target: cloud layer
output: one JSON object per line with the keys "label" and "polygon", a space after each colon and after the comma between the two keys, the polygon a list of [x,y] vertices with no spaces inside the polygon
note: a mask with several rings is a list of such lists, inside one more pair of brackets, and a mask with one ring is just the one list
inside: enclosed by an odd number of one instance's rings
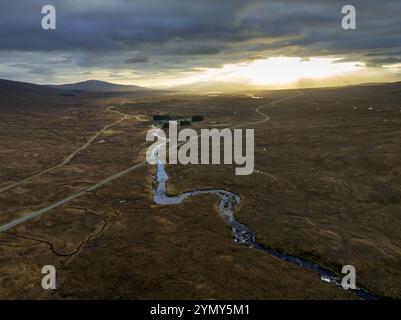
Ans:
{"label": "cloud layer", "polygon": [[[3,0],[0,5],[0,77],[43,83],[73,81],[95,77],[123,83],[134,82],[138,84],[159,85],[202,68],[217,68],[224,65],[263,58],[281,56],[306,58],[320,56],[339,57],[347,61],[359,61],[376,70],[381,69],[383,65],[394,65],[401,63],[401,2],[397,0],[353,0],[357,13],[357,30],[342,30],[341,25],[343,1],[269,0],[204,0],[200,1],[178,0],[67,0],[52,0],[48,2],[33,0]],[[57,12],[57,31],[46,31],[41,28],[41,7],[46,4],[55,5]],[[400,74],[399,68],[385,68],[393,73],[389,75],[396,79]]]}

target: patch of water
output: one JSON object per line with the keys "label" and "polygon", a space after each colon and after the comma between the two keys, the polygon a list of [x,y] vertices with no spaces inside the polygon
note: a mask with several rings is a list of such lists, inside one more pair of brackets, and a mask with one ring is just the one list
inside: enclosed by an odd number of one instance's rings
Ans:
{"label": "patch of water", "polygon": [[[235,211],[240,205],[241,197],[227,190],[220,189],[198,190],[185,192],[175,196],[168,196],[167,189],[168,176],[165,169],[165,165],[158,159],[161,146],[169,140],[166,140],[156,147],[152,155],[157,164],[157,168],[155,178],[155,186],[153,198],[154,202],[161,205],[174,205],[182,203],[186,199],[191,196],[206,194],[213,194],[219,197],[220,201],[218,206],[220,215],[231,228],[233,239],[238,244],[261,251],[279,259],[302,267],[306,269],[310,270],[319,274],[322,281],[332,283],[341,288],[341,278],[331,271],[318,264],[308,260],[282,252],[268,248],[260,244],[256,240],[256,234],[251,228],[237,220],[235,216]],[[369,300],[374,300],[378,299],[376,296],[362,289],[358,288],[351,291],[361,298]],[[159,131],[157,129],[154,134],[157,135]]]}

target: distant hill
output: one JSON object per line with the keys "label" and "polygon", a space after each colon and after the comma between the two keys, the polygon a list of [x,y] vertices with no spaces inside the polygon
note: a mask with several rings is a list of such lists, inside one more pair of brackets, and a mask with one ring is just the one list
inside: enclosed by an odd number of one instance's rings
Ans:
{"label": "distant hill", "polygon": [[64,90],[60,90],[56,88],[50,88],[46,86],[29,83],[9,80],[0,79],[0,94],[13,94],[11,93],[20,94],[26,93],[47,94],[57,94],[65,92]]}
{"label": "distant hill", "polygon": [[22,82],[0,79],[0,110],[2,111],[9,110],[6,112],[26,112],[26,111],[38,108],[44,109],[49,108],[57,108],[62,105],[65,106],[72,105],[78,101],[80,95],[74,92],[30,83]]}
{"label": "distant hill", "polygon": [[88,80],[81,82],[68,84],[56,85],[47,85],[48,87],[61,89],[66,90],[84,91],[95,92],[124,92],[143,91],[147,91],[151,89],[143,87],[132,85],[123,85],[111,83],[103,81],[93,80]]}
{"label": "distant hill", "polygon": [[[256,85],[252,85],[245,83],[228,82],[218,81],[202,81],[194,83],[177,86],[169,89],[171,90],[187,92],[191,93],[206,92],[225,92],[223,93],[231,92],[254,91],[279,90],[287,90],[285,89],[276,89],[270,86]],[[388,82],[366,83],[357,84],[353,85],[333,86],[327,85],[326,87],[321,81],[320,86],[312,85],[305,84],[304,86],[300,86],[300,88],[305,89],[309,89],[330,88],[328,87],[335,88],[347,87],[350,88],[372,88],[395,89],[400,87],[401,82]]]}

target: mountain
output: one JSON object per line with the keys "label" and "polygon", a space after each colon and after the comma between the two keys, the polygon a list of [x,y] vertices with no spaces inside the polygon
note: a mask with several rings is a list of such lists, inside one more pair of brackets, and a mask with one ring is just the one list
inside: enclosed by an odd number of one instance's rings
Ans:
{"label": "mountain", "polygon": [[[211,81],[210,81],[202,81],[193,83],[176,86],[168,89],[173,90],[173,91],[195,93],[208,93],[217,92],[226,93],[233,92],[254,91],[277,90],[293,89],[290,87],[281,89],[271,85],[256,85],[240,82]],[[356,87],[367,88],[380,88],[397,90],[400,86],[401,82],[387,82],[367,83],[363,83],[351,85],[333,85],[329,82],[325,82],[322,80],[318,82],[305,79],[296,83],[297,87],[302,89],[323,88],[349,87],[350,88]]]}
{"label": "mountain", "polygon": [[82,91],[97,92],[122,92],[143,91],[147,91],[151,89],[143,87],[132,85],[123,85],[111,83],[103,81],[93,80],[88,80],[81,82],[68,84],[56,85],[47,85],[48,87],[61,89],[68,90]]}
{"label": "mountain", "polygon": [[27,93],[32,94],[30,93],[39,94],[58,94],[66,91],[55,88],[51,88],[46,86],[29,83],[9,80],[4,79],[0,79],[0,94],[22,94]]}
{"label": "mountain", "polygon": [[75,105],[82,94],[78,94],[74,92],[30,83],[8,80],[0,79],[0,110],[14,113],[15,112],[25,112],[37,108],[41,108],[41,110],[48,108],[56,108],[60,105],[66,106],[68,105]]}

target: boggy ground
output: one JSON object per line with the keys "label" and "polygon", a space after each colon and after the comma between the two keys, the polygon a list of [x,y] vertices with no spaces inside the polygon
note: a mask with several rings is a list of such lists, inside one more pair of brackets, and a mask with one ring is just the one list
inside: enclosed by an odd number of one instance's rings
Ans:
{"label": "boggy ground", "polygon": [[401,296],[401,249],[401,220],[400,147],[398,140],[401,130],[401,101],[393,88],[352,88],[302,90],[304,96],[285,102],[267,111],[272,120],[255,126],[256,131],[255,174],[245,177],[235,176],[233,166],[169,166],[168,170],[171,176],[170,185],[179,187],[174,192],[200,188],[225,188],[242,196],[241,210],[237,214],[238,218],[256,231],[258,240],[267,246],[312,259],[321,263],[333,270],[340,271],[342,265],[350,264],[356,267],[358,283],[382,296],[396,298]]}
{"label": "boggy ground", "polygon": [[[356,266],[358,283],[381,295],[394,298],[400,297],[400,173],[399,164],[400,96],[391,88],[385,87],[376,90],[357,87],[332,89],[301,90],[305,95],[285,102],[265,112],[271,116],[270,121],[254,126],[256,133],[255,173],[247,177],[236,177],[232,166],[167,166],[170,193],[174,193],[201,188],[224,188],[239,194],[243,200],[237,217],[257,232],[258,241],[268,246],[314,259],[336,271],[345,263]],[[230,230],[218,214],[216,197],[210,195],[193,198],[178,206],[159,206],[152,203],[152,185],[153,167],[146,165],[119,179],[28,222],[0,234],[0,298],[20,298],[63,299],[146,298],[303,299],[353,299],[353,295],[321,281],[317,275],[254,250],[233,244]],[[144,159],[145,133],[151,122],[142,121],[157,112],[196,113],[205,115],[206,121],[196,126],[209,128],[220,123],[237,124],[261,119],[254,110],[257,106],[296,93],[291,91],[257,92],[265,99],[252,99],[244,94],[215,97],[184,95],[145,98],[125,97],[91,100],[80,108],[45,109],[59,134],[37,130],[37,114],[14,116],[8,109],[1,114],[17,134],[22,127],[29,131],[29,144],[26,136],[15,140],[13,131],[6,131],[2,143],[9,154],[0,163],[8,169],[1,182],[1,187],[57,163],[104,126],[119,119],[118,115],[107,111],[106,106],[117,105],[116,110],[131,116],[104,133],[67,165],[0,194],[1,224],[5,223],[33,209],[45,206]],[[57,270],[57,291],[41,290],[41,266],[53,264]],[[31,152],[36,148],[47,150],[56,144],[58,152],[48,152],[41,162],[20,160],[18,152]],[[68,117],[72,110],[83,114],[74,118],[74,129],[62,130],[63,117]]]}

